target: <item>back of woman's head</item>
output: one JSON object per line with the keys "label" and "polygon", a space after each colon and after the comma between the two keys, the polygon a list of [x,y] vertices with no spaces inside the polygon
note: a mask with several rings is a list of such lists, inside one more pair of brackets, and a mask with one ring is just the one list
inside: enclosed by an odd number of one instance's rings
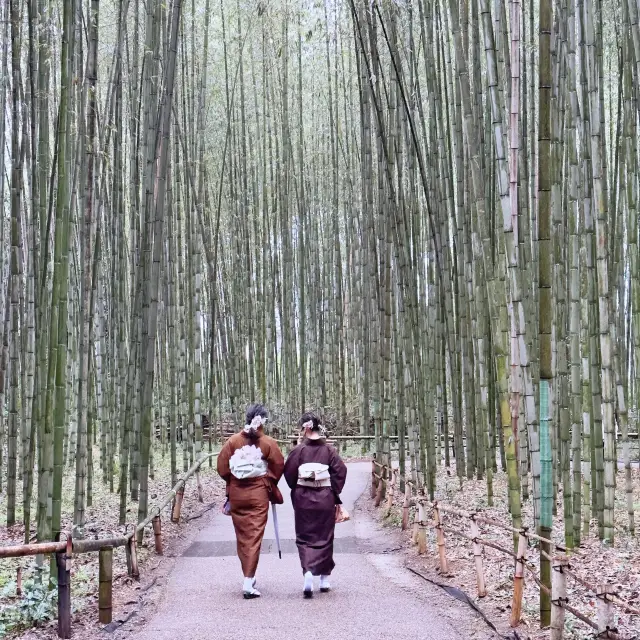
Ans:
{"label": "back of woman's head", "polygon": [[305,412],[299,420],[298,424],[300,428],[304,428],[313,431],[321,431],[321,427],[322,427],[320,419],[315,413],[311,412]]}
{"label": "back of woman's head", "polygon": [[268,418],[268,411],[264,405],[257,403],[249,406],[246,411],[246,417],[245,424],[251,424],[256,416],[260,416],[264,418]]}

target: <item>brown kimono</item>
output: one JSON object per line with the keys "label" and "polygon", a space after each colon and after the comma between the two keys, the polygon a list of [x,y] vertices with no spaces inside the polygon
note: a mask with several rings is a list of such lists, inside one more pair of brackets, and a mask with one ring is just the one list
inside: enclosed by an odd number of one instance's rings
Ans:
{"label": "brown kimono", "polygon": [[[254,577],[257,569],[262,541],[268,519],[270,497],[277,489],[277,484],[283,473],[284,458],[275,440],[259,430],[256,437],[250,437],[242,431],[228,439],[218,456],[217,465],[218,474],[227,482],[227,490],[237,541],[237,550],[244,576],[248,578]],[[229,461],[234,452],[245,445],[254,445],[260,448],[267,463],[268,469],[267,476],[240,480],[231,475]]]}
{"label": "brown kimono", "polygon": [[[334,447],[326,444],[324,440],[306,439],[291,452],[286,461],[284,473],[287,484],[292,490],[291,494],[295,515],[296,540],[303,572],[310,571],[314,576],[330,575],[335,565],[333,558],[333,548],[336,504],[340,504],[339,496],[346,482],[347,468]],[[322,487],[298,486],[298,469],[303,464],[312,462],[328,465],[332,486]]]}

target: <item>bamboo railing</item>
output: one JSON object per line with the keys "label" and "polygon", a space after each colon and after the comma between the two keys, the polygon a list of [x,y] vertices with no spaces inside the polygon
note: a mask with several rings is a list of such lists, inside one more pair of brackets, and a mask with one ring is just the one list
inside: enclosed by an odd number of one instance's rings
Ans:
{"label": "bamboo railing", "polygon": [[[136,540],[141,543],[144,530],[151,523],[154,534],[155,550],[158,555],[163,555],[161,531],[161,513],[173,502],[171,518],[173,522],[179,522],[184,491],[187,480],[194,475],[198,476],[201,465],[209,459],[219,454],[211,453],[200,457],[166,495],[160,503],[152,509],[148,517],[129,532],[122,536],[92,540],[73,540],[70,532],[64,532],[65,539],[60,541],[10,546],[0,546],[0,559],[30,556],[55,554],[58,574],[58,638],[71,638],[71,564],[73,555],[94,552],[99,553],[99,588],[98,607],[100,624],[110,624],[112,617],[113,548],[125,547],[128,574],[136,580],[140,579],[136,551]],[[18,567],[18,584],[21,585],[21,568]],[[200,497],[201,484],[198,477],[197,482]]]}
{"label": "bamboo railing", "polygon": [[[428,509],[432,511],[440,573],[451,576],[446,550],[446,533],[467,540],[470,544],[475,567],[478,598],[487,594],[483,564],[483,547],[491,548],[514,559],[515,565],[510,625],[515,628],[520,624],[524,589],[525,571],[530,574],[541,590],[548,591],[548,587],[541,582],[536,572],[536,567],[526,561],[526,552],[530,541],[546,543],[555,551],[553,556],[545,555],[552,562],[552,578],[551,599],[552,603],[551,640],[563,640],[565,613],[569,613],[593,629],[598,637],[613,640],[623,640],[615,628],[614,621],[614,606],[634,615],[640,615],[640,610],[619,598],[612,585],[604,584],[595,585],[582,578],[574,571],[571,561],[581,557],[577,552],[568,553],[566,548],[532,532],[525,527],[518,529],[477,512],[467,512],[436,501],[432,502],[420,496],[413,496],[413,483],[406,480],[402,508],[402,530],[409,529],[410,507],[414,506],[417,510],[411,541],[418,546],[418,553],[422,555],[428,553],[427,536],[428,521],[426,515]],[[385,517],[390,513],[399,479],[399,471],[373,460],[371,475],[371,496],[379,507],[386,492]],[[597,604],[597,617],[594,621],[569,604],[567,593],[567,578],[571,578],[578,584],[595,595]],[[517,552],[503,547],[492,540],[481,537],[480,525],[496,527],[512,533],[517,541]],[[444,514],[469,523],[468,533],[444,522]]]}

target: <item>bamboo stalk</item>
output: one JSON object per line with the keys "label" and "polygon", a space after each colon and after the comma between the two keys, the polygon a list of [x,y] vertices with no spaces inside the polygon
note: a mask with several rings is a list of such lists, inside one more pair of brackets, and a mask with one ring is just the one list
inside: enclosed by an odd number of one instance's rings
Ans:
{"label": "bamboo stalk", "polygon": [[155,540],[155,550],[158,555],[163,555],[163,549],[161,529],[161,519],[159,515],[153,518],[153,528]]}
{"label": "bamboo stalk", "polygon": [[519,534],[517,556],[514,579],[514,587],[510,625],[513,628],[517,627],[520,623],[522,606],[522,602],[524,586],[524,567],[527,544],[527,539],[523,531]]}
{"label": "bamboo stalk", "polygon": [[375,499],[375,507],[379,507],[381,503],[383,498],[384,486],[386,481],[383,476],[380,476],[377,485]]}
{"label": "bamboo stalk", "polygon": [[568,563],[568,559],[563,556],[554,558],[552,568],[552,593],[551,602],[552,606],[551,615],[551,640],[562,640],[565,620],[565,610],[563,605],[567,602],[567,593],[566,574],[564,570]]}
{"label": "bamboo stalk", "polygon": [[376,468],[377,464],[374,459],[372,462],[372,468],[371,475],[372,473],[371,484],[371,497],[372,499],[376,498],[377,492],[377,481]]}
{"label": "bamboo stalk", "polygon": [[473,539],[473,551],[475,562],[478,597],[486,597],[486,588],[484,578],[482,554],[482,547],[478,540],[479,534],[479,528],[474,518],[472,518],[470,523],[471,529],[471,535]]}
{"label": "bamboo stalk", "polygon": [[436,532],[438,550],[440,566],[440,569],[443,574],[448,574],[448,568],[446,554],[445,540],[438,503],[434,503],[434,516]]}
{"label": "bamboo stalk", "polygon": [[203,488],[200,475],[199,470],[196,470],[195,473],[196,481],[198,496],[198,500],[200,503],[204,503],[204,499]]}
{"label": "bamboo stalk", "polygon": [[422,555],[426,554],[427,550],[426,522],[424,510],[424,506],[419,503],[418,510],[418,517],[417,526],[415,532],[415,541],[418,546],[418,553]]}
{"label": "bamboo stalk", "polygon": [[21,557],[35,555],[47,555],[61,552],[65,550],[66,546],[66,542],[48,542],[46,543],[40,543],[24,545],[6,546],[0,547],[0,558]]}
{"label": "bamboo stalk", "polygon": [[409,523],[409,510],[411,498],[411,486],[408,482],[405,485],[405,495],[403,504],[402,531],[407,530]]}
{"label": "bamboo stalk", "polygon": [[129,576],[136,580],[139,580],[139,571],[138,567],[137,558],[136,543],[135,536],[132,536],[129,541],[126,547],[126,551],[128,571]]}
{"label": "bamboo stalk", "polygon": [[391,480],[389,484],[389,490],[387,496],[386,509],[385,513],[385,517],[388,517],[391,513],[393,502],[395,495],[397,476],[397,472],[392,470]]}
{"label": "bamboo stalk", "polygon": [[111,538],[107,538],[96,540],[88,540],[74,541],[73,546],[73,552],[77,554],[80,553],[99,552],[101,548],[110,547],[114,548],[128,545],[130,539],[133,534],[128,534],[130,535]]}
{"label": "bamboo stalk", "polygon": [[109,624],[112,620],[112,590],[113,568],[113,548],[109,547],[105,547],[99,551],[99,622],[102,624]]}
{"label": "bamboo stalk", "polygon": [[614,630],[614,620],[613,601],[607,596],[614,591],[612,585],[599,585],[597,593],[596,611],[597,615],[597,631],[601,636],[606,633]]}
{"label": "bamboo stalk", "polygon": [[60,551],[56,553],[56,559],[58,578],[58,637],[67,639],[71,637],[71,587],[70,583],[71,555],[71,538],[69,537],[65,545],[66,551]]}

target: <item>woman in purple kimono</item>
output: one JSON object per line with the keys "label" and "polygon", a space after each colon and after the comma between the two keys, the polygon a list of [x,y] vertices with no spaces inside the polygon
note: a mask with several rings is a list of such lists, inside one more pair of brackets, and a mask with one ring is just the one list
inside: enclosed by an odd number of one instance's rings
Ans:
{"label": "woman in purple kimono", "polygon": [[318,417],[312,413],[305,413],[299,421],[302,430],[303,440],[290,454],[286,460],[284,474],[287,483],[290,488],[295,515],[296,542],[304,576],[303,594],[307,598],[313,597],[313,576],[320,576],[320,592],[328,592],[330,588],[329,578],[335,565],[333,558],[333,547],[336,511],[336,505],[341,504],[340,495],[346,482],[347,468],[335,448],[326,443],[325,432]]}

